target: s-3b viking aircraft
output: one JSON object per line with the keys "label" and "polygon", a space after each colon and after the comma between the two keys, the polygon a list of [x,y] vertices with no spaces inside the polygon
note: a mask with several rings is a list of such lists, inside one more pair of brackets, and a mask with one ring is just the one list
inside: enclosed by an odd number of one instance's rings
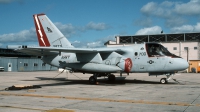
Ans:
{"label": "s-3b viking aircraft", "polygon": [[115,76],[111,73],[120,73],[121,76],[123,72],[124,73],[149,73],[149,76],[166,75],[166,78],[163,78],[159,81],[162,83],[167,83],[170,78],[175,72],[175,71],[179,71],[187,69],[189,65],[187,61],[182,58],[171,53],[163,46],[157,43],[153,43],[135,44],[131,46],[126,46],[106,48],[75,48],[71,44],[66,38],[52,22],[45,14],[35,14],[33,16],[37,35],[40,47],[34,47],[24,46],[16,49],[16,51],[22,52],[33,55],[42,56],[42,60],[46,63],[60,68],[71,68],[71,70],[84,73],[89,73],[94,75],[89,78],[89,82],[92,84],[95,84],[98,78],[96,77],[107,76],[109,81],[115,81]]}

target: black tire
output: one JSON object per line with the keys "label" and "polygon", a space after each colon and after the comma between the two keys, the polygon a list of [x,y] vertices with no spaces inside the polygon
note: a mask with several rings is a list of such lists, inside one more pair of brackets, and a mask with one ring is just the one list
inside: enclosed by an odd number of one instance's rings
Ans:
{"label": "black tire", "polygon": [[168,83],[167,79],[165,78],[161,78],[160,82],[161,84],[165,84]]}
{"label": "black tire", "polygon": [[115,80],[115,75],[112,74],[108,76],[108,80],[112,82],[116,81]]}
{"label": "black tire", "polygon": [[70,73],[74,73],[74,71],[73,70],[69,70]]}
{"label": "black tire", "polygon": [[92,84],[96,84],[96,78],[93,76],[92,75],[89,79],[89,83]]}

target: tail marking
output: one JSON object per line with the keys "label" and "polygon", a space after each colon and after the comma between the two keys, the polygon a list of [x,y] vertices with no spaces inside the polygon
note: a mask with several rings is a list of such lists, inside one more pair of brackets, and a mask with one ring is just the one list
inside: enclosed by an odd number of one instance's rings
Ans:
{"label": "tail marking", "polygon": [[[36,29],[36,31],[38,35],[38,39],[40,46],[45,46],[46,47],[50,46],[49,42],[45,34],[44,31],[43,27],[41,25],[40,21],[38,19],[38,15],[34,15],[35,17],[35,21],[36,25],[35,23]],[[46,37],[46,39],[44,38]],[[40,39],[40,40],[39,41],[39,39]],[[42,43],[41,44],[41,42],[42,42]]]}
{"label": "tail marking", "polygon": [[45,47],[73,47],[69,41],[67,39],[53,23],[45,14],[37,14],[33,15],[33,17],[35,25],[38,41],[40,46]]}

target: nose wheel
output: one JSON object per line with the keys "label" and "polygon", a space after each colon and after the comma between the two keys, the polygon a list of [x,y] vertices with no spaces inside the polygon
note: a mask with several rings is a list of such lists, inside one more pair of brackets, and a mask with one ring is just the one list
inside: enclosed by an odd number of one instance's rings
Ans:
{"label": "nose wheel", "polygon": [[166,78],[161,78],[160,82],[161,84],[165,84],[169,82],[168,81]]}
{"label": "nose wheel", "polygon": [[165,84],[168,83],[168,82],[172,77],[174,74],[170,73],[165,75],[167,76],[166,77],[168,78],[161,78],[160,82],[161,84]]}

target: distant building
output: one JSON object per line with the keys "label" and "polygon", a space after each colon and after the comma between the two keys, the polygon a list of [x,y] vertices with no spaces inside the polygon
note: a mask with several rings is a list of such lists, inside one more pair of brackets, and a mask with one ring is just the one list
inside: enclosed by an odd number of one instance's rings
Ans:
{"label": "distant building", "polygon": [[166,34],[148,35],[143,35],[125,36],[116,36],[116,40],[115,42],[111,41],[106,42],[105,44],[107,47],[122,46],[128,46],[134,44],[138,44],[148,42],[156,42],[161,44],[164,46],[172,53],[182,57],[183,58],[187,60],[200,60],[200,33],[181,33],[177,34]]}
{"label": "distant building", "polygon": [[17,52],[11,49],[0,48],[0,67],[4,67],[4,71],[11,71],[16,72],[33,71],[42,71],[53,70],[57,70],[57,67],[54,67],[44,63],[42,60],[34,56],[30,55],[29,55],[22,53]]}

